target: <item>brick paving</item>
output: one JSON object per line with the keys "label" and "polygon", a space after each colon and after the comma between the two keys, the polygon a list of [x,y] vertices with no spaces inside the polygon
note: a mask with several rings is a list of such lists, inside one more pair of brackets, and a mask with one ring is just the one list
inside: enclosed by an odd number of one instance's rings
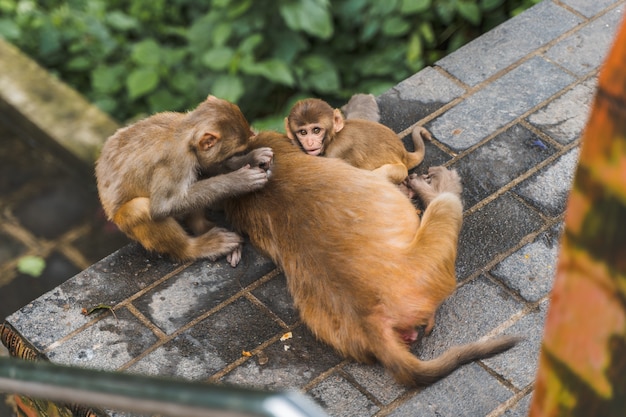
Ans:
{"label": "brick paving", "polygon": [[[308,394],[334,416],[522,416],[527,414],[557,255],[567,196],[576,166],[580,139],[594,94],[597,73],[623,15],[625,1],[546,0],[380,95],[381,122],[393,128],[410,148],[409,131],[416,123],[423,124],[435,135],[417,172],[442,163],[460,172],[464,186],[465,214],[457,261],[458,289],[440,308],[433,333],[412,349],[420,358],[430,359],[453,345],[499,334],[523,334],[527,339],[504,354],[464,366],[445,379],[422,390],[398,386],[379,366],[362,365],[343,359],[325,345],[317,341],[300,322],[285,286],[285,278],[270,261],[247,244],[241,264],[233,270],[225,261],[177,264],[130,244],[96,263],[100,253],[88,250],[87,236],[104,234],[105,225],[95,231],[89,225],[98,207],[71,203],[78,191],[59,167],[41,178],[42,161],[15,168],[2,164],[1,227],[0,269],[5,272],[13,269],[15,257],[25,253],[41,254],[73,276],[35,300],[16,300],[18,311],[8,316],[7,322],[49,359],[57,363],[275,389],[296,388]],[[54,221],[47,226],[39,225],[41,214],[29,214],[29,206],[46,203],[68,212],[67,228]],[[66,190],[62,198],[42,190],[8,192],[57,177],[56,190]],[[115,306],[115,317],[106,311],[86,318],[80,309],[103,303]],[[9,275],[0,282],[3,295],[23,278]],[[4,173],[16,170],[24,174],[7,181]],[[290,330],[294,337],[281,342],[281,336]],[[88,201],[95,201],[92,187],[88,187]]]}

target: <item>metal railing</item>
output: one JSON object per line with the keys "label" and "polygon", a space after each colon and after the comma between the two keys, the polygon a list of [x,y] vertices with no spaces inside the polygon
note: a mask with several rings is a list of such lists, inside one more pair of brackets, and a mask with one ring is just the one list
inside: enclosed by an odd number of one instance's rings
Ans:
{"label": "metal railing", "polygon": [[35,362],[0,356],[0,392],[16,393],[30,397],[62,402],[75,403],[137,413],[150,413],[175,417],[244,417],[257,416],[280,417],[327,417],[326,413],[316,404],[301,393],[288,391],[273,392],[237,387],[208,384],[170,378],[153,377],[128,373],[101,371],[57,365],[41,361]]}

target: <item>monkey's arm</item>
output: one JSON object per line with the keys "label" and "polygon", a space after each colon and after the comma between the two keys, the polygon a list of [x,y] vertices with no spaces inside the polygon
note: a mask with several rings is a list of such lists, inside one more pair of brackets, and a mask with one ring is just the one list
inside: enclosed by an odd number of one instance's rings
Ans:
{"label": "monkey's arm", "polygon": [[166,178],[162,175],[155,175],[152,182],[153,188],[150,199],[150,207],[151,217],[156,221],[172,216],[183,215],[201,208],[209,207],[226,198],[256,190],[264,186],[268,180],[268,172],[259,167],[251,167],[247,165],[235,171],[225,174],[215,176],[193,182],[186,187],[183,181],[174,183],[171,178]]}

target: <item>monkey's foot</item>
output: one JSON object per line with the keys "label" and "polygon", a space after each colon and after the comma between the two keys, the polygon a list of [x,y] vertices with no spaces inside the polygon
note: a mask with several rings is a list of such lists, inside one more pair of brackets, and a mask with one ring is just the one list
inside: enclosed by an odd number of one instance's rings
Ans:
{"label": "monkey's foot", "polygon": [[226,260],[227,258],[227,261],[233,268],[237,266],[240,261],[242,257],[242,249],[243,245],[241,243],[234,251],[227,255]]}
{"label": "monkey's foot", "polygon": [[442,166],[438,166],[429,168],[428,175],[431,184],[433,188],[437,193],[450,192],[460,196],[462,191],[461,180],[456,170],[449,170]]}

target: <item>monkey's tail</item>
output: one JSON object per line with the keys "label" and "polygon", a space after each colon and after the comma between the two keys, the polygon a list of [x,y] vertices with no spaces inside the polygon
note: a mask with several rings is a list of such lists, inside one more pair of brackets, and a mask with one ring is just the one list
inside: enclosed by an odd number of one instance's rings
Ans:
{"label": "monkey's tail", "polygon": [[452,347],[435,359],[423,361],[414,356],[402,342],[397,340],[392,343],[380,344],[380,348],[376,355],[378,359],[400,383],[415,386],[423,386],[431,384],[448,375],[462,365],[480,359],[484,359],[505,351],[516,345],[522,338],[515,336],[503,336],[496,338]]}
{"label": "monkey's tail", "polygon": [[431,141],[432,137],[428,130],[421,126],[415,126],[412,131],[411,135],[414,147],[414,151],[408,153],[408,159],[407,168],[412,169],[423,161],[425,154],[425,148],[424,139]]}

